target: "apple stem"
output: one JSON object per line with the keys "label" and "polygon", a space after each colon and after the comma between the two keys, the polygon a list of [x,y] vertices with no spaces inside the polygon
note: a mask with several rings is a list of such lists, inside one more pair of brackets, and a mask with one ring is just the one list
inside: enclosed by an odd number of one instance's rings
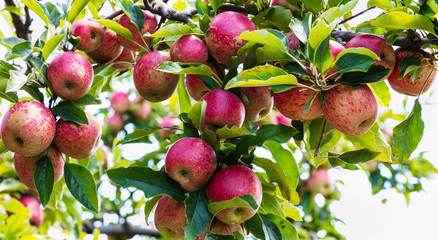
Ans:
{"label": "apple stem", "polygon": [[320,138],[316,149],[314,153],[314,157],[319,157],[320,149],[322,142],[323,138],[325,135],[324,133],[326,128],[327,122],[327,121],[328,120],[324,119],[322,132]]}

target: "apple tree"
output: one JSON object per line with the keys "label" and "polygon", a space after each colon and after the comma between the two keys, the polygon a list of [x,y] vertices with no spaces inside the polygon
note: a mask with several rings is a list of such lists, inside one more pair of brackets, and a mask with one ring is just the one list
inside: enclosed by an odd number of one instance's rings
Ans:
{"label": "apple tree", "polygon": [[[0,237],[7,239],[29,238],[48,239],[55,232],[73,238],[84,238],[87,232],[125,239],[137,234],[176,239],[243,239],[247,236],[258,239],[345,239],[334,226],[341,221],[330,210],[330,204],[341,198],[335,182],[327,173],[330,168],[367,172],[374,194],[391,187],[404,196],[409,204],[409,193],[422,191],[421,180],[438,172],[422,153],[415,152],[423,136],[422,106],[432,92],[436,71],[435,60],[438,41],[438,4],[431,0],[407,1],[379,0],[360,1],[356,0],[300,1],[291,0],[197,1],[67,0],[63,1],[5,0],[2,6],[1,44],[6,53],[0,61],[0,95],[2,103],[0,182]],[[390,101],[404,95],[403,113],[391,109]],[[380,14],[366,19],[360,18],[370,9],[378,9]],[[108,223],[109,214],[117,220]],[[314,201],[317,196],[323,199],[323,203]]]}

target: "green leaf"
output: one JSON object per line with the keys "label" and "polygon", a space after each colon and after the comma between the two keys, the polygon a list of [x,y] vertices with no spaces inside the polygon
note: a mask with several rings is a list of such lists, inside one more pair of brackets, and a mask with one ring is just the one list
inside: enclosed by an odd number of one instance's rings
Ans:
{"label": "green leaf", "polygon": [[65,36],[65,34],[61,34],[63,35],[57,35],[49,39],[46,43],[43,48],[43,58],[47,60],[49,56],[53,51],[59,44],[63,39]]}
{"label": "green leaf", "polygon": [[321,72],[325,72],[330,66],[334,60],[332,56],[330,51],[329,44],[330,36],[327,36],[321,43],[314,52],[314,56],[313,61],[314,66],[318,68]]}
{"label": "green leaf", "polygon": [[56,106],[51,109],[52,113],[56,116],[60,116],[63,120],[67,121],[71,121],[75,122],[79,124],[87,124],[88,126],[88,119],[84,111],[76,106],[73,102],[69,101],[65,101],[61,102]]}
{"label": "green leaf", "polygon": [[368,149],[361,149],[359,150],[358,150],[346,152],[340,155],[338,158],[348,164],[357,164],[366,162],[370,160],[372,160],[380,154],[380,152],[377,152],[371,151]]}
{"label": "green leaf", "polygon": [[409,56],[409,57],[402,58],[399,63],[398,68],[401,71],[406,69],[410,66],[414,65],[416,66],[420,66],[421,64],[421,58],[418,58],[413,56]]}
{"label": "green leaf", "polygon": [[294,182],[293,188],[296,188],[298,184],[299,178],[299,174],[300,176],[298,165],[294,157],[290,151],[283,148],[281,144],[274,142],[267,142],[269,143],[265,143],[265,144],[269,149],[275,161],[281,166],[285,176],[292,180],[293,184]]}
{"label": "green leaf", "polygon": [[373,83],[377,82],[381,80],[386,76],[387,76],[390,71],[390,69],[383,67],[385,66],[379,65],[371,65],[368,71],[369,72],[349,72],[342,74],[341,78],[340,79],[341,84],[347,85],[351,85],[353,86],[366,83]]}
{"label": "green leaf", "polygon": [[236,88],[234,87],[264,86],[281,85],[285,84],[292,85],[298,85],[297,80],[295,76],[286,72],[282,69],[275,67],[271,65],[267,65],[263,66],[259,66],[246,70],[245,70],[240,73],[226,84],[225,89]]}
{"label": "green leaf", "polygon": [[277,226],[272,222],[268,220],[263,220],[263,229],[265,233],[266,239],[273,240],[279,240],[283,239],[281,232]]}
{"label": "green leaf", "polygon": [[73,23],[76,19],[78,16],[87,5],[90,1],[91,0],[75,0],[72,4],[67,14],[66,20],[71,23]]}
{"label": "green leaf", "polygon": [[385,81],[381,81],[381,82],[374,83],[369,85],[376,97],[376,98],[380,105],[385,106],[389,106],[389,103],[391,99],[391,94],[388,87],[386,82]]}
{"label": "green leaf", "polygon": [[291,19],[291,23],[289,27],[293,30],[294,34],[297,36],[300,41],[307,45],[308,39],[308,37],[310,33],[311,25],[311,21],[312,15],[309,13],[305,15],[302,21],[301,21],[297,18],[293,18]]}
{"label": "green leaf", "polygon": [[45,22],[46,26],[49,25],[49,21],[48,18],[45,13],[41,6],[35,1],[33,0],[22,0],[21,2],[25,4],[28,8],[34,12]]}
{"label": "green leaf", "polygon": [[192,240],[196,239],[196,237],[204,232],[208,226],[211,220],[211,216],[208,210],[209,199],[206,192],[205,187],[199,191],[193,192],[189,192],[188,198],[184,201],[186,209],[187,223],[183,227],[185,235],[185,239]]}
{"label": "green leaf", "polygon": [[173,23],[162,27],[152,34],[151,37],[160,38],[178,36],[184,35],[195,34],[200,33],[200,31],[196,29],[194,29],[189,26],[183,24],[177,23]]}
{"label": "green leaf", "polygon": [[258,43],[272,48],[279,52],[287,52],[286,44],[275,35],[267,30],[264,29],[262,30],[246,31],[241,34],[239,38],[239,39],[248,40],[246,41]]}
{"label": "green leaf", "polygon": [[254,164],[264,169],[270,180],[277,183],[280,190],[284,198],[298,206],[299,202],[299,198],[298,194],[295,190],[297,183],[298,179],[291,179],[286,176],[283,170],[281,165],[272,161],[268,159],[262,158],[257,158],[253,160]]}
{"label": "green leaf", "polygon": [[7,79],[6,79],[0,77],[0,96],[1,98],[13,103],[17,103],[18,101],[18,97],[16,93],[14,92],[6,92],[7,87],[7,83],[8,83]]}
{"label": "green leaf", "polygon": [[190,110],[191,106],[190,98],[186,90],[184,82],[184,77],[185,76],[181,75],[177,89],[177,93],[180,110],[180,112],[184,112],[186,113]]}
{"label": "green leaf", "polygon": [[424,129],[424,123],[421,117],[422,108],[417,98],[411,112],[407,118],[402,122],[395,127],[393,131],[394,142],[393,149],[393,154],[396,158],[396,163],[404,162],[404,161],[408,160],[410,156],[414,151],[416,149],[422,138]]}
{"label": "green leaf", "polygon": [[368,8],[373,7],[378,7],[384,10],[389,10],[394,8],[393,4],[388,0],[368,0],[367,6]]}
{"label": "green leaf", "polygon": [[32,44],[30,41],[27,41],[17,44],[13,47],[11,52],[7,54],[7,59],[5,60],[10,60],[18,57],[25,58],[31,54],[33,50]]}
{"label": "green leaf", "polygon": [[336,60],[333,65],[336,66],[337,71],[343,73],[354,71],[358,71],[367,72],[369,68],[375,61],[379,57],[375,53],[365,48],[350,48],[344,50],[338,55]]}
{"label": "green leaf", "polygon": [[83,105],[100,104],[101,104],[101,101],[93,96],[89,94],[85,94],[82,98],[73,101],[74,104]]}
{"label": "green leaf", "polygon": [[221,5],[223,4],[224,0],[213,0],[209,1],[209,3],[213,10],[216,12]]}
{"label": "green leaf", "polygon": [[36,168],[34,173],[33,176],[36,188],[38,192],[40,200],[43,206],[46,206],[50,199],[52,192],[54,184],[54,168],[51,160],[48,156],[44,156],[36,162]]}
{"label": "green leaf", "polygon": [[147,137],[151,134],[159,131],[163,129],[163,128],[156,126],[149,129],[145,129],[137,128],[131,133],[125,136],[125,138],[117,143],[117,145],[122,144],[138,142],[146,142],[143,140],[148,138]]}
{"label": "green leaf", "polygon": [[22,88],[26,83],[27,81],[27,76],[17,70],[10,70],[9,75],[10,75],[9,79],[7,83],[6,89],[6,93],[11,92],[16,92]]}
{"label": "green leaf", "polygon": [[199,129],[200,129],[204,121],[205,111],[207,103],[206,101],[202,101],[195,103],[190,110],[188,114],[188,117],[195,126]]}
{"label": "green leaf", "polygon": [[225,139],[239,137],[247,135],[250,135],[251,133],[246,127],[242,127],[240,128],[234,125],[230,128],[229,128],[226,126],[222,128],[216,130],[216,133],[220,140],[221,139]]}
{"label": "green leaf", "polygon": [[70,191],[75,198],[85,207],[91,211],[96,212],[98,211],[98,201],[96,183],[95,185],[94,179],[90,171],[86,168],[78,164],[66,163],[64,166],[64,178],[67,186]]}
{"label": "green leaf", "polygon": [[164,194],[168,195],[180,203],[184,202],[185,198],[185,190],[180,187],[179,183],[173,180],[163,171],[155,171],[147,167],[130,167],[126,168],[109,169],[107,172],[108,177],[115,183],[120,185],[125,188],[130,187],[134,187],[144,192],[146,197],[149,198],[159,194]]}
{"label": "green leaf", "polygon": [[415,14],[416,15],[411,15],[407,13],[399,11],[394,11],[392,12],[388,12],[384,13],[375,19],[370,21],[370,24],[375,27],[385,28],[389,30],[398,30],[413,29],[424,30],[436,36],[435,30],[434,29],[434,25],[429,18],[423,15]]}
{"label": "green leaf", "polygon": [[[323,66],[328,62],[329,57],[332,58],[330,53],[327,54],[327,49],[329,52],[328,43],[328,38],[333,28],[325,23],[326,22],[321,20],[312,28],[310,32],[309,37],[307,44],[307,49],[308,55],[311,61],[314,65],[318,67]],[[319,47],[325,42],[326,48],[325,46]],[[322,58],[325,60],[321,62]],[[325,70],[319,69],[323,72]]]}
{"label": "green leaf", "polygon": [[132,23],[136,26],[139,32],[142,28],[144,24],[145,20],[145,17],[140,7],[135,5],[134,4],[131,0],[120,0],[123,10],[130,19]]}
{"label": "green leaf", "polygon": [[165,72],[175,74],[192,74],[209,76],[213,76],[215,74],[214,73],[209,66],[203,64],[193,63],[182,63],[169,61],[165,61],[160,64],[157,69],[163,72]]}
{"label": "green leaf", "polygon": [[279,7],[275,6],[271,8],[270,8],[264,18],[264,23],[268,23],[273,26],[274,26],[279,29],[286,32],[290,31],[289,26],[293,17],[291,11],[282,7],[278,6]]}
{"label": "green leaf", "polygon": [[246,194],[229,200],[218,202],[210,202],[208,205],[208,210],[212,215],[216,215],[219,212],[225,209],[229,208],[238,207],[242,207],[249,208],[255,210],[259,207],[251,194]]}
{"label": "green leaf", "polygon": [[[46,2],[43,6],[45,7],[42,7],[44,12],[45,12],[49,19],[52,24],[57,28],[60,24],[61,19],[61,15],[55,5],[49,2]],[[42,4],[38,2],[40,5]]]}
{"label": "green leaf", "polygon": [[262,216],[264,220],[263,221],[266,226],[265,221],[270,221],[270,222],[275,224],[275,225],[279,230],[281,234],[282,238],[280,239],[289,240],[299,240],[298,233],[295,228],[294,225],[287,220],[281,218],[281,217],[271,214],[267,214],[269,215]]}
{"label": "green leaf", "polygon": [[131,32],[126,28],[122,26],[116,22],[110,20],[106,20],[102,19],[100,20],[96,20],[96,22],[108,28],[125,37],[131,40],[134,40]]}
{"label": "green leaf", "polygon": [[265,193],[263,195],[261,206],[259,212],[262,212],[263,210],[263,214],[272,214],[280,216],[281,218],[285,218],[285,215],[276,195],[273,195]]}
{"label": "green leaf", "polygon": [[258,239],[266,239],[265,236],[262,219],[261,220],[260,214],[257,214],[243,223],[245,227],[246,230],[253,235]]}
{"label": "green leaf", "polygon": [[148,219],[150,214],[154,208],[157,203],[160,199],[162,195],[155,195],[155,196],[150,199],[151,200],[146,201],[144,209],[145,218],[147,226],[148,225],[149,225]]}

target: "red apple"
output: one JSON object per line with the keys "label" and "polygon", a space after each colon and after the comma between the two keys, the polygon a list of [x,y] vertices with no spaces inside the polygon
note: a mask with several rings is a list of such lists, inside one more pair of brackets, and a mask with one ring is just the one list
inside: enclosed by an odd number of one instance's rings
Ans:
{"label": "red apple", "polygon": [[18,199],[26,208],[29,208],[31,214],[31,218],[30,219],[31,223],[35,224],[35,226],[39,227],[43,221],[44,214],[39,201],[33,197],[29,196],[25,196]]}
{"label": "red apple", "polygon": [[179,75],[173,74],[168,73],[157,70],[159,64],[165,61],[170,61],[170,56],[168,53],[160,51],[152,51],[142,56],[137,62],[134,69],[133,77],[135,86],[138,92],[143,99],[153,102],[160,102],[167,99],[171,97],[176,90],[179,80]]}
{"label": "red apple", "polygon": [[[289,90],[282,92],[278,93],[274,93],[274,104],[277,110],[283,115],[288,118],[295,120],[302,120],[300,121],[311,120],[323,116],[323,107],[320,101],[319,92],[305,87],[296,87]],[[308,85],[312,84],[308,81],[299,80],[299,83]],[[309,109],[305,110],[305,106],[313,99],[314,99]]]}
{"label": "red apple", "polygon": [[[202,97],[204,95],[211,90],[198,78],[198,75],[191,74],[187,74],[186,77],[185,85],[187,90],[189,94],[194,100],[199,101]],[[215,74],[218,75],[218,73],[215,67],[210,63],[205,64],[210,67]],[[221,64],[220,66],[219,64],[220,72],[221,70],[223,76],[225,73],[224,69]]]}
{"label": "red apple", "polygon": [[317,168],[312,172],[310,176],[307,180],[307,183],[309,188],[314,194],[319,193],[320,193],[325,196],[328,196],[335,191],[335,183],[333,179],[331,179],[327,172],[327,170],[323,168]]}
{"label": "red apple", "polygon": [[47,78],[55,94],[64,99],[74,101],[84,96],[92,86],[94,75],[93,69],[88,59],[80,53],[72,52],[63,52],[55,57],[50,64],[47,71]]}
{"label": "red apple", "polygon": [[375,53],[380,59],[376,60],[375,65],[381,65],[387,68],[391,71],[384,77],[379,81],[386,79],[390,75],[394,68],[396,57],[395,52],[392,46],[386,44],[385,39],[375,35],[367,34],[363,34],[357,36],[353,38],[347,43],[345,47],[346,49],[356,47],[363,47],[368,49]]}
{"label": "red apple", "polygon": [[214,234],[223,235],[233,235],[233,232],[238,232],[244,236],[245,235],[243,230],[241,226],[238,224],[227,224],[220,221],[216,218],[215,218],[212,223],[210,228],[210,232]]}
{"label": "red apple", "polygon": [[114,112],[121,114],[125,112],[129,109],[130,105],[129,97],[127,93],[123,92],[114,92],[110,98],[110,105]]}
{"label": "red apple", "polygon": [[147,33],[151,33],[151,34],[155,32],[157,27],[157,22],[154,14],[146,10],[142,10],[145,18],[143,26],[142,25],[141,31],[132,23],[130,18],[125,14],[124,14],[119,18],[118,23],[129,30],[132,33],[134,41],[133,41],[118,34],[118,39],[121,45],[133,51],[139,51],[143,48],[148,49],[149,42],[151,41],[151,37],[142,37]]}
{"label": "red apple", "polygon": [[240,13],[232,11],[226,11],[215,16],[210,23],[210,26],[206,33],[205,39],[209,52],[218,62],[229,66],[233,65],[232,60],[232,56],[236,56],[238,51],[248,41],[240,40],[239,39],[240,34],[245,31],[252,31],[257,29],[253,22],[246,16]]}
{"label": "red apple", "polygon": [[153,110],[152,106],[145,101],[141,98],[137,98],[131,105],[133,106],[131,111],[130,112],[131,116],[137,119],[142,121],[146,121]]}
{"label": "red apple", "polygon": [[183,189],[187,191],[198,191],[204,186],[213,174],[216,167],[216,154],[212,147],[205,141],[201,139],[192,137],[186,137],[175,142],[169,149],[165,158],[165,170],[169,177],[180,183]]}
{"label": "red apple", "polygon": [[72,25],[71,31],[71,35],[75,37],[80,37],[80,43],[77,49],[86,52],[94,51],[101,46],[104,38],[104,33],[103,26],[98,23],[88,19],[80,19],[75,21]]}
{"label": "red apple", "polygon": [[373,125],[377,117],[378,111],[378,103],[371,89],[365,84],[358,86],[353,86],[339,85],[329,90],[325,94],[325,105],[323,109],[324,113],[324,116],[329,124],[344,134],[351,136],[358,136],[363,134],[369,130]]}
{"label": "red apple", "polygon": [[88,113],[86,113],[89,125],[83,124],[79,124],[72,121],[64,121],[63,119],[59,119],[56,124],[56,134],[54,139],[54,143],[60,151],[68,156],[78,159],[82,159],[87,158],[91,156],[95,153],[100,139],[101,131],[101,127],[98,119],[94,116]]}
{"label": "red apple", "polygon": [[288,126],[292,126],[291,121],[292,120],[282,115],[278,115],[280,116],[277,116],[277,122]]}
{"label": "red apple", "polygon": [[[391,87],[396,91],[403,94],[410,96],[416,96],[427,91],[435,80],[436,70],[433,64],[427,59],[423,58],[422,53],[418,52],[400,48],[396,50],[396,61],[394,69],[390,76],[388,77],[388,81]],[[400,79],[399,80],[399,76],[402,70],[399,69],[399,65],[400,61],[407,57],[415,57],[421,59],[421,75],[414,79],[411,79],[411,76],[409,74]]]}
{"label": "red apple", "polygon": [[18,154],[29,157],[38,155],[45,151],[51,144],[55,136],[56,126],[55,119],[51,111],[41,103],[30,101],[21,101],[12,106],[3,116],[3,119],[1,125],[1,138],[3,143],[7,149]]}
{"label": "red apple", "polygon": [[113,134],[117,134],[119,132],[124,129],[125,124],[123,120],[121,115],[117,113],[114,113],[113,115],[107,118],[106,123],[106,124]]}
{"label": "red apple", "polygon": [[[247,194],[251,194],[254,198],[259,207],[262,200],[262,188],[260,180],[254,172],[246,166],[240,165],[233,165],[219,171],[212,177],[207,189],[207,193],[212,203],[213,202],[219,202],[229,200]],[[221,221],[228,224],[239,224],[254,216],[257,211],[251,208],[241,207],[232,207],[223,210],[216,214],[216,218]]]}
{"label": "red apple", "polygon": [[171,47],[170,50],[170,54],[172,61],[176,62],[191,63],[203,63],[203,64],[207,63],[208,55],[208,51],[206,45],[197,37],[193,35],[184,35],[177,39]]}
{"label": "red apple", "polygon": [[298,38],[293,32],[288,32],[290,33],[286,33],[286,35],[288,42],[289,49],[294,50],[292,51],[296,51],[299,48],[300,44],[300,42]]}
{"label": "red apple", "polygon": [[242,93],[246,96],[248,100],[248,104],[245,104],[245,113],[246,117],[249,122],[255,122],[260,120],[265,117],[271,112],[273,105],[273,98],[271,94],[270,88],[266,86],[262,87],[244,87],[241,89]]}
{"label": "red apple", "polygon": [[34,181],[34,173],[36,169],[36,162],[46,155],[46,153],[51,161],[54,168],[54,183],[58,182],[62,178],[64,170],[64,157],[54,145],[53,145],[48,148],[48,150],[36,156],[30,157],[26,157],[22,155],[16,153],[14,156],[14,166],[20,181],[28,187],[32,189],[36,188]]}
{"label": "red apple", "polygon": [[[168,116],[165,116],[159,126],[165,128],[163,127],[168,127],[179,126],[181,123],[181,121],[177,118],[172,117]],[[159,135],[164,139],[169,139],[175,134],[179,131],[177,130],[173,130],[163,129],[159,131]]]}
{"label": "red apple", "polygon": [[117,39],[117,33],[114,31],[106,27],[104,27],[104,38],[101,46],[95,50],[94,51],[86,52],[87,56],[94,62],[98,64],[102,64],[111,62],[117,58],[118,57],[119,57],[123,50],[122,46]]}
{"label": "red apple", "polygon": [[115,63],[111,66],[114,68],[121,70],[125,70],[133,68],[135,64],[136,60],[136,53],[126,48],[123,48],[123,50],[119,56],[113,61]]}
{"label": "red apple", "polygon": [[155,210],[154,221],[155,225],[157,229],[164,237],[174,239],[178,239],[184,237],[184,232],[183,225],[187,223],[187,219],[185,211],[185,207],[184,203],[180,203],[173,199],[165,195],[164,194],[159,201]]}
{"label": "red apple", "polygon": [[227,126],[231,128],[234,125],[240,128],[244,122],[245,116],[245,109],[244,105],[238,96],[229,91],[224,90],[220,89],[216,89],[207,93],[202,97],[201,101],[206,101],[207,103],[205,114],[204,122],[202,126],[202,130],[207,128],[213,130]]}

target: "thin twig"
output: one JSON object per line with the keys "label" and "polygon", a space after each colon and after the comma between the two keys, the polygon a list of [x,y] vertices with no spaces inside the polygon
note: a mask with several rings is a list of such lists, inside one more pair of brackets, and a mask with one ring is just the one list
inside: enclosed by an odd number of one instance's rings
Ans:
{"label": "thin twig", "polygon": [[343,24],[363,14],[377,7],[374,6],[372,7],[370,7],[360,12],[355,15],[352,16],[348,18],[343,20],[344,21],[339,22],[339,25]]}

